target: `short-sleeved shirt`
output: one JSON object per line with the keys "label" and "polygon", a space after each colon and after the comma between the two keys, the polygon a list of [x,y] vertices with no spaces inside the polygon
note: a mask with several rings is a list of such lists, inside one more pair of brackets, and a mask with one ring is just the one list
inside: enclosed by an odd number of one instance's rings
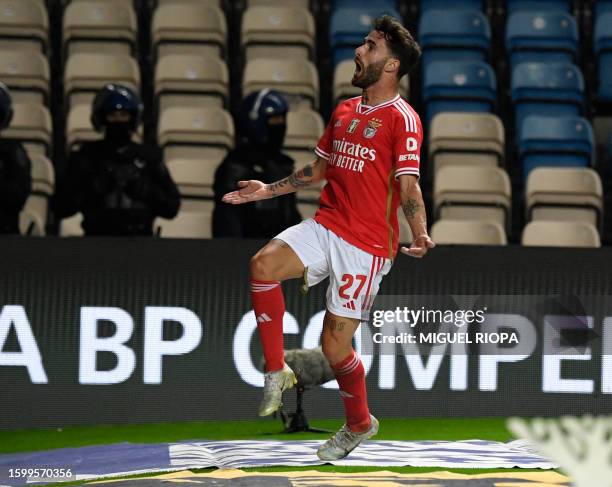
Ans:
{"label": "short-sleeved shirt", "polygon": [[317,155],[327,160],[326,176],[327,183],[322,190],[319,208],[315,216],[315,220],[348,242],[365,251],[380,257],[393,258],[397,252],[399,231],[397,213],[400,204],[399,177],[404,174],[419,177],[420,152],[423,136],[420,118],[408,103],[398,95],[391,100],[376,106],[361,105],[361,97],[348,99],[337,106],[315,150]]}

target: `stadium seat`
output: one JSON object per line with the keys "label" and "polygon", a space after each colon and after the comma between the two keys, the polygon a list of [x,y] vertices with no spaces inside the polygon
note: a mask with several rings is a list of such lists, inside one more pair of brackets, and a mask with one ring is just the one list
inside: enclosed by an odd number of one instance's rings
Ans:
{"label": "stadium seat", "polygon": [[574,221],[582,221],[591,223],[597,227],[600,225],[603,208],[603,193],[601,180],[597,172],[589,168],[536,168],[531,171],[527,180],[526,191],[526,202],[527,220]]}
{"label": "stadium seat", "polygon": [[437,113],[450,111],[461,112],[492,112],[496,101],[496,79],[492,68],[484,62],[449,62],[435,61],[430,63],[424,68],[423,95],[426,105],[426,120],[428,125]]}
{"label": "stadium seat", "polygon": [[225,109],[214,107],[170,107],[161,112],[158,125],[158,144],[162,147],[169,145],[189,145],[214,146],[229,149],[234,146],[234,124],[230,115]]}
{"label": "stadium seat", "polygon": [[451,220],[443,219],[435,222],[431,229],[431,236],[436,244],[441,245],[507,245],[507,238],[504,228],[498,222],[482,220]]}
{"label": "stadium seat", "polygon": [[44,53],[47,49],[49,25],[48,27],[48,17],[45,4],[42,0],[0,0],[0,49],[13,50],[31,50]]}
{"label": "stadium seat", "polygon": [[[222,8],[222,4],[223,0],[195,0],[196,2],[207,5],[211,5],[220,8]],[[186,3],[185,0],[157,0],[157,5],[173,4],[175,5],[181,3]],[[133,1],[131,0],[124,0],[127,1]]]}
{"label": "stadium seat", "polygon": [[312,154],[317,144],[319,139],[323,133],[325,126],[324,122],[320,114],[312,110],[304,109],[289,111],[287,115],[287,129],[284,142],[284,148],[291,150],[309,150]]}
{"label": "stadium seat", "polygon": [[612,12],[612,1],[610,0],[597,0],[594,5],[595,9],[594,13],[596,18],[597,17],[606,13]]}
{"label": "stadium seat", "polygon": [[[354,60],[345,60],[337,64],[334,70],[333,89],[334,105],[349,98],[361,95],[363,90],[360,88],[353,86],[351,82],[355,68]],[[410,96],[409,89],[409,75],[406,75],[401,78],[399,85],[399,92],[402,97],[408,100]]]}
{"label": "stadium seat", "polygon": [[317,70],[313,62],[296,59],[271,59],[261,58],[247,62],[244,72],[242,91],[244,97],[255,91],[268,88],[277,90],[285,95],[290,105],[294,106],[304,100],[314,108],[318,108],[319,88],[319,80]]}
{"label": "stadium seat", "polygon": [[261,6],[248,8],[244,13],[242,19],[241,40],[245,55],[245,59],[249,60],[263,57],[295,59],[296,58],[309,59],[313,57],[315,46],[314,40],[315,34],[315,27],[314,18],[308,10],[303,8],[286,6]]}
{"label": "stadium seat", "polygon": [[509,217],[511,205],[511,189],[509,177],[503,169],[495,167],[448,166],[441,169],[436,173],[434,181],[434,214],[436,219],[471,220],[491,220],[499,223],[504,227],[510,221]]}
{"label": "stadium seat", "polygon": [[443,167],[448,166],[466,165],[496,167],[503,164],[505,151],[505,141],[504,128],[500,119],[496,115],[490,114],[445,112],[437,114],[432,121],[429,133],[429,161],[433,161],[434,169],[434,174]]}
{"label": "stadium seat", "polygon": [[212,237],[212,212],[196,212],[180,211],[174,219],[170,220],[161,218],[157,218],[154,223],[154,233],[163,238],[197,238],[206,239]]}
{"label": "stadium seat", "polygon": [[508,20],[506,30],[506,50],[510,55],[511,65],[515,66],[523,62],[575,62],[578,56],[579,44],[579,38],[577,22],[573,16],[561,11],[543,12],[521,11],[511,15]]}
{"label": "stadium seat", "polygon": [[460,61],[485,61],[490,48],[491,40],[491,32],[488,20],[483,13],[477,10],[455,10],[451,9],[437,10],[430,9],[424,12],[420,19],[418,32],[420,44],[423,50],[423,64],[425,65],[432,61],[443,61],[447,60]]}
{"label": "stadium seat", "polygon": [[218,7],[204,3],[192,2],[181,2],[160,4],[154,12],[151,30],[152,41],[154,49],[158,56],[162,56],[166,54],[186,54],[215,55],[224,57],[227,40],[227,25],[223,11]]}
{"label": "stadium seat", "polygon": [[[31,228],[29,231],[22,227],[22,233],[34,235],[44,235],[49,203],[49,199],[54,192],[55,182],[55,178],[53,166],[47,158],[41,155],[31,155],[31,177],[32,185],[31,192],[22,210],[23,216],[20,220],[20,224]],[[33,228],[30,226],[34,224]]]}
{"label": "stadium seat", "polygon": [[104,0],[91,0],[89,1],[79,1],[68,4],[64,12],[63,25],[63,44],[69,55],[78,52],[126,54],[132,54],[137,41],[137,22],[136,15],[132,7],[121,3],[111,2]]}
{"label": "stadium seat", "polygon": [[46,103],[48,99],[50,87],[50,78],[49,65],[45,56],[38,52],[0,50],[0,78],[11,90],[11,95],[14,102],[30,102],[42,104]]}
{"label": "stadium seat", "polygon": [[43,105],[35,103],[14,103],[13,109],[14,114],[9,127],[2,132],[2,136],[5,138],[20,140],[29,154],[36,154],[49,156],[51,153],[53,134],[51,116],[48,109]]}
{"label": "stadium seat", "polygon": [[297,208],[303,220],[309,219],[314,217],[318,208],[318,202],[312,201],[308,201],[298,198],[297,203]]}
{"label": "stadium seat", "polygon": [[612,10],[598,15],[595,22],[594,37],[594,49],[597,60],[598,68],[598,89],[597,94],[598,100],[608,103],[612,102]]}
{"label": "stadium seat", "polygon": [[483,9],[483,0],[464,0],[460,1],[454,0],[421,0],[420,4],[421,12],[424,13],[431,9],[439,10],[442,9],[456,9],[479,10]]}
{"label": "stadium seat", "polygon": [[218,166],[222,161],[222,157],[213,159],[207,158],[198,159],[192,158],[186,158],[178,159],[174,158],[167,161],[167,166],[173,180],[176,184],[182,197],[210,197],[214,195],[213,190],[215,171]]}
{"label": "stadium seat", "polygon": [[354,51],[358,46],[362,44],[365,37],[372,28],[372,21],[378,16],[384,13],[387,13],[397,18],[401,18],[400,14],[395,10],[388,9],[383,6],[378,7],[375,2],[368,7],[360,7],[338,8],[332,14],[330,26],[330,39],[332,51],[333,62],[333,66],[346,59],[354,59]]}
{"label": "stadium seat", "polygon": [[532,114],[561,117],[562,116],[580,115],[584,102],[584,83],[582,73],[578,67],[569,63],[522,63],[515,68],[512,73],[511,92],[512,101],[515,107],[515,116],[516,129],[519,133],[523,122],[526,117]]}
{"label": "stadium seat", "polygon": [[207,56],[188,54],[168,54],[159,58],[155,71],[155,94],[159,102],[159,111],[171,106],[214,106],[221,107],[225,106],[229,95],[229,77],[226,63],[216,56]]}
{"label": "stadium seat", "polygon": [[43,216],[36,213],[31,209],[26,206],[19,212],[19,223],[18,221],[20,235],[25,236],[44,236],[46,233],[45,227],[46,223],[43,218]]}
{"label": "stadium seat", "polygon": [[570,12],[571,6],[571,0],[507,0],[507,6],[508,16],[518,11],[540,11],[544,12],[549,11],[557,11]]}
{"label": "stadium seat", "polygon": [[526,118],[523,123],[518,139],[519,153],[522,164],[524,178],[528,176],[531,170],[536,167],[587,167],[591,165],[594,149],[594,139],[592,129],[588,121],[580,117],[544,117],[532,115]]}
{"label": "stadium seat", "polygon": [[84,232],[82,226],[83,216],[81,213],[77,213],[70,217],[65,218],[60,221],[59,228],[59,235],[62,237],[79,237],[84,236]]}
{"label": "stadium seat", "polygon": [[567,247],[576,247],[597,248],[601,246],[600,237],[598,232],[593,224],[585,222],[561,221],[532,221],[527,224],[524,229],[522,235],[521,242],[523,246]]}
{"label": "stadium seat", "polygon": [[385,10],[392,10],[396,9],[397,3],[395,0],[331,0],[331,9],[334,10],[341,8],[370,7],[374,6],[382,11]]}
{"label": "stadium seat", "polygon": [[[264,6],[278,6],[279,2],[278,0],[246,0],[247,7]],[[310,0],[283,0],[283,5],[302,8],[310,9]]]}
{"label": "stadium seat", "polygon": [[[80,103],[71,107],[67,117],[66,128],[66,147],[67,151],[72,150],[77,145],[83,142],[99,140],[103,137],[103,133],[95,131],[91,123],[91,103]],[[142,142],[142,126],[133,134],[132,139],[136,142]]]}
{"label": "stadium seat", "polygon": [[135,59],[128,55],[122,54],[111,54],[77,53],[69,57],[66,64],[64,76],[64,88],[68,103],[67,108],[78,103],[90,103],[98,90],[108,83],[117,83],[125,85],[139,92],[140,84],[140,76],[139,67]]}

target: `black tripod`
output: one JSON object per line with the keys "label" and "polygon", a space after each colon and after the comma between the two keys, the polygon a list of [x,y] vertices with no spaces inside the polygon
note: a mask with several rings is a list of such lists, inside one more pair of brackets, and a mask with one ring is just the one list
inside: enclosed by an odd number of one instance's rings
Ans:
{"label": "black tripod", "polygon": [[301,432],[326,433],[333,433],[332,431],[323,429],[313,428],[310,427],[302,406],[302,396],[306,389],[304,386],[295,386],[297,396],[296,409],[294,413],[286,413],[280,408],[280,416],[284,426],[284,432],[288,433]]}

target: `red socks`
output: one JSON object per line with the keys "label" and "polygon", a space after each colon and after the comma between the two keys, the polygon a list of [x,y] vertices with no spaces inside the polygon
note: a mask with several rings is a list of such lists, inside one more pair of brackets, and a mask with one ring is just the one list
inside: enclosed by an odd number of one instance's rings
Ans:
{"label": "red socks", "polygon": [[262,281],[251,279],[250,283],[251,289],[251,298],[257,321],[257,325],[266,363],[266,372],[281,370],[284,366],[283,329],[283,318],[285,310],[284,298],[281,286],[279,281]]}
{"label": "red socks", "polygon": [[340,390],[340,395],[344,403],[346,416],[347,424],[352,431],[358,432],[362,432],[368,429],[371,421],[367,401],[367,397],[365,379],[365,371],[361,361],[353,349],[349,356],[337,364],[332,365]]}

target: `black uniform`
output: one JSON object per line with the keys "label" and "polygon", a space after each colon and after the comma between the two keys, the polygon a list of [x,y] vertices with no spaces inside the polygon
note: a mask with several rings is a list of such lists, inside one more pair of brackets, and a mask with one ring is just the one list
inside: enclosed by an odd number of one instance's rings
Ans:
{"label": "black uniform", "polygon": [[0,143],[0,234],[19,234],[19,215],[31,191],[31,162],[26,152],[20,142],[14,140],[2,139]]}
{"label": "black uniform", "polygon": [[164,164],[159,150],[144,147],[131,141],[121,144],[113,144],[105,140],[82,143],[81,149],[71,154],[66,173],[59,183],[57,201],[57,211],[60,217],[66,217],[80,211],[84,215],[83,228],[86,235],[152,235],[154,217],[173,218],[177,214],[180,204],[180,195]]}
{"label": "black uniform", "polygon": [[272,238],[285,229],[300,222],[301,218],[296,206],[296,199],[294,193],[275,198],[238,205],[232,205],[221,202],[221,198],[227,193],[236,190],[238,180],[256,179],[266,183],[271,183],[289,176],[294,170],[294,160],[280,152],[272,153],[260,150],[248,144],[244,144],[228,154],[217,170],[215,176],[214,189],[216,202],[213,217],[213,237],[222,237]]}

